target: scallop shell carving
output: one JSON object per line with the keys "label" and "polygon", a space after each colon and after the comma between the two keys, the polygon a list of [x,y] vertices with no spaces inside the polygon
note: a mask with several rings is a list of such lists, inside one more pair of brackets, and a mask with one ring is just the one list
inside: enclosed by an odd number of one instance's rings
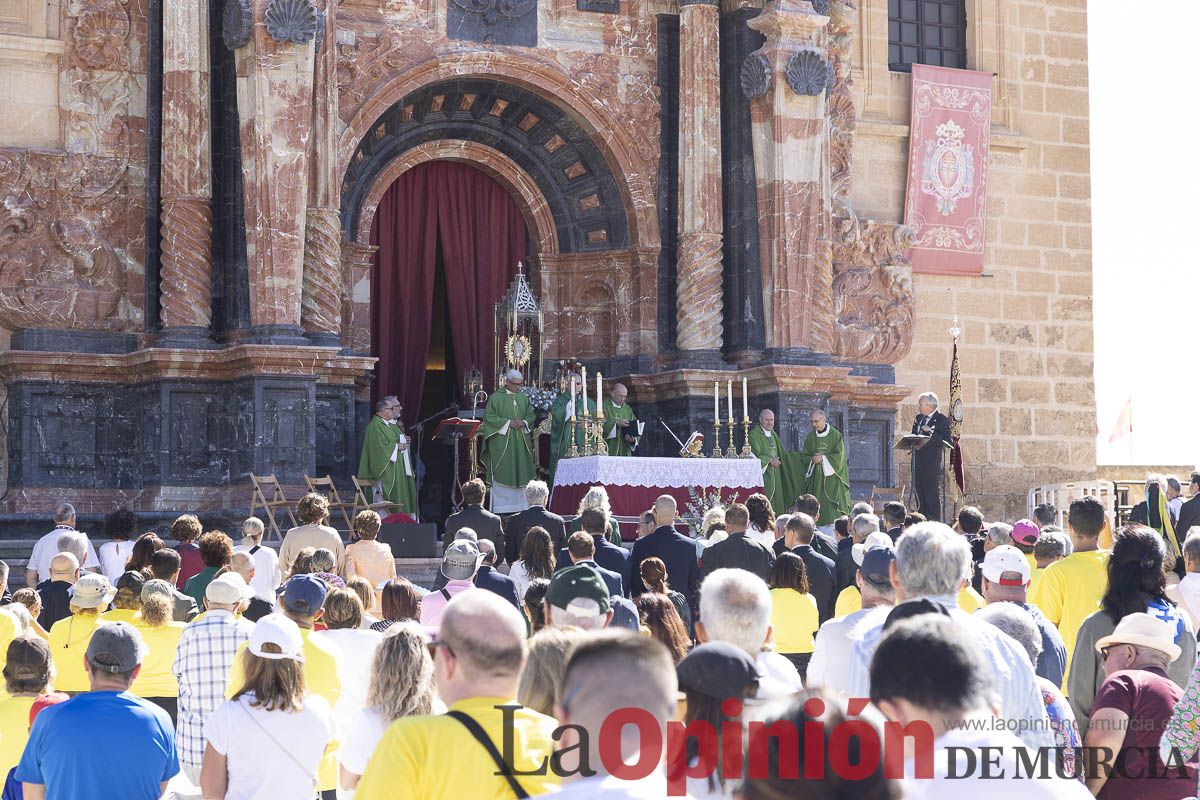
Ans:
{"label": "scallop shell carving", "polygon": [[752,99],[763,96],[769,90],[771,82],[771,72],[769,60],[760,53],[752,53],[743,61],[740,71],[740,81],[741,87],[746,96]]}
{"label": "scallop shell carving", "polygon": [[252,15],[250,0],[225,0],[222,13],[222,37],[225,44],[231,50],[246,45],[250,40],[252,33]]}
{"label": "scallop shell carving", "polygon": [[787,64],[785,71],[785,77],[791,89],[799,95],[815,96],[820,94],[832,85],[832,66],[817,50],[801,50],[792,55]]}
{"label": "scallop shell carving", "polygon": [[303,45],[315,39],[318,27],[317,11],[311,0],[271,0],[267,8],[265,21],[268,34],[276,41],[284,43],[288,42]]}

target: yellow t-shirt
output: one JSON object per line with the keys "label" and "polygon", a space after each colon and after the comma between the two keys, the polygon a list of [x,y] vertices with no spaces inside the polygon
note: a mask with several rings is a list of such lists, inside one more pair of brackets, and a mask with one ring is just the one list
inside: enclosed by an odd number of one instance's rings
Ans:
{"label": "yellow t-shirt", "polygon": [[147,648],[147,653],[142,662],[140,673],[131,686],[130,693],[140,697],[178,697],[178,683],[173,673],[172,668],[181,635],[185,627],[185,623],[172,621],[160,627],[149,627],[139,614],[131,623],[140,633]]}
{"label": "yellow t-shirt", "polygon": [[[506,780],[497,774],[494,761],[460,722],[452,717],[438,715],[401,718],[390,725],[380,741],[357,788],[356,800],[391,800],[401,786],[405,796],[430,800],[511,800],[513,792]],[[552,791],[561,783],[547,762],[554,750],[553,731],[557,724],[554,719],[521,706],[512,710],[509,725],[515,759],[516,779],[532,797]],[[478,723],[500,751],[504,753],[504,717],[496,706],[515,705],[516,700],[491,697],[461,699],[449,708],[466,713]],[[541,775],[520,775],[524,771],[531,771],[544,765],[545,773]]]}
{"label": "yellow t-shirt", "polygon": [[772,603],[771,622],[773,627],[775,648],[780,654],[811,653],[814,648],[814,636],[820,626],[818,606],[811,594],[798,592],[794,589],[786,588],[770,589]]}
{"label": "yellow t-shirt", "polygon": [[1031,579],[1027,591],[1027,598],[1034,596],[1036,589],[1041,577],[1044,572],[1045,568],[1041,568],[1035,567],[1031,573]]}
{"label": "yellow t-shirt", "polygon": [[1064,687],[1080,626],[1086,617],[1099,610],[1101,599],[1107,588],[1107,566],[1109,552],[1101,550],[1076,552],[1050,565],[1043,570],[1035,590],[1030,592],[1029,601],[1040,609],[1045,617],[1057,626],[1066,646],[1067,667],[1064,671]]}
{"label": "yellow t-shirt", "polygon": [[[310,629],[301,627],[300,631],[304,646],[304,673],[307,691],[323,698],[333,708],[342,695],[342,654],[337,645],[320,637],[312,638]],[[319,788],[323,791],[337,789],[338,769],[338,745],[336,741],[329,744],[318,769]],[[243,655],[249,643],[244,643],[239,646],[231,666],[225,693],[227,698],[231,698],[242,688],[244,681]]]}
{"label": "yellow t-shirt", "polygon": [[35,697],[17,697],[11,696],[0,702],[0,774],[7,774],[10,769],[16,766],[20,759],[29,736],[29,716]]}
{"label": "yellow t-shirt", "polygon": [[1031,572],[1037,570],[1038,568],[1036,560],[1032,552],[1023,554],[1025,555],[1030,566]]}
{"label": "yellow t-shirt", "polygon": [[968,585],[963,587],[958,594],[957,602],[961,610],[969,614],[973,614],[985,605],[983,597],[970,586]]}
{"label": "yellow t-shirt", "polygon": [[[16,621],[13,616],[7,613],[0,613],[0,670],[5,665],[8,647],[15,637],[16,631]],[[0,680],[0,701],[8,699],[10,696],[7,691],[3,680]]]}
{"label": "yellow t-shirt", "polygon": [[55,690],[65,692],[85,692],[90,690],[90,682],[84,667],[85,653],[93,633],[98,626],[106,623],[97,616],[74,614],[55,623],[51,628],[49,646],[56,672],[56,676],[53,682]]}
{"label": "yellow t-shirt", "polygon": [[101,620],[108,623],[120,621],[126,622],[136,626],[135,619],[140,619],[140,611],[132,609],[113,609],[100,615]]}
{"label": "yellow t-shirt", "polygon": [[834,618],[840,618],[862,609],[862,600],[860,590],[854,585],[850,585],[843,589],[839,594],[835,602],[835,609]]}

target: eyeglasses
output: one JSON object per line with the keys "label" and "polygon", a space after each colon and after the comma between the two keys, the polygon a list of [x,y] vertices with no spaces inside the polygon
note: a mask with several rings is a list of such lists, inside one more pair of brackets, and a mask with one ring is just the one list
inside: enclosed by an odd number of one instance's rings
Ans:
{"label": "eyeglasses", "polygon": [[1107,659],[1111,652],[1118,647],[1125,646],[1121,644],[1111,644],[1100,648],[1100,653],[1103,660]]}
{"label": "eyeglasses", "polygon": [[431,657],[435,657],[437,648],[444,648],[450,656],[456,658],[456,654],[450,644],[444,640],[436,640],[429,642],[428,646]]}

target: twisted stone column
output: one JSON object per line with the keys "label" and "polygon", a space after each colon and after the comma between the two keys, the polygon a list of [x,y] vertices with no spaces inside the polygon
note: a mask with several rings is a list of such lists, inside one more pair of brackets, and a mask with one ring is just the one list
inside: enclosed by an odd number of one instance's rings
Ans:
{"label": "twisted stone column", "polygon": [[211,209],[211,156],[209,110],[209,33],[206,3],[182,2],[163,5],[163,59],[161,181],[161,240],[160,299],[164,343],[202,345],[210,341],[212,282]]}
{"label": "twisted stone column", "polygon": [[677,317],[677,344],[680,351],[708,351],[715,355],[722,347],[723,321],[722,242],[723,235],[721,157],[719,34],[719,9],[715,0],[680,0],[679,165],[679,211]]}

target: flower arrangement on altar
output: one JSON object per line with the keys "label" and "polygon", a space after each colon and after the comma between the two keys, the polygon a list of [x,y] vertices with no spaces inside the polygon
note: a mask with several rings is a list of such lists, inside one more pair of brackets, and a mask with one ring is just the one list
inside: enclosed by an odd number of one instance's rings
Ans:
{"label": "flower arrangement on altar", "polygon": [[530,400],[531,406],[536,412],[543,413],[547,413],[551,410],[559,393],[549,388],[540,388],[532,386],[525,386],[522,390]]}
{"label": "flower arrangement on altar", "polygon": [[699,538],[703,533],[702,526],[705,515],[714,508],[724,508],[728,505],[738,501],[739,494],[735,492],[725,500],[722,499],[722,486],[707,491],[701,487],[689,487],[688,491],[690,499],[680,516],[681,521],[688,525],[694,538]]}

